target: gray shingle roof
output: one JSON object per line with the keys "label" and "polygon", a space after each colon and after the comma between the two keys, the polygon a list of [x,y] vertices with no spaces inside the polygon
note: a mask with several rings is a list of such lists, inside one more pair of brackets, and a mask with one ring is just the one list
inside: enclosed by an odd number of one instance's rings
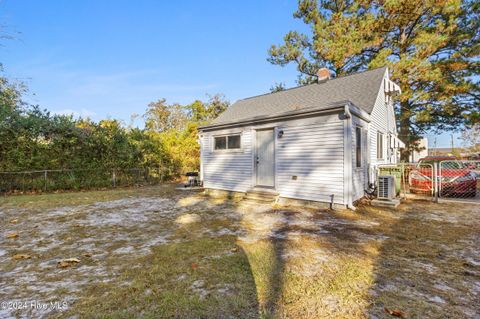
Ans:
{"label": "gray shingle roof", "polygon": [[370,114],[371,113],[381,85],[387,67],[383,67],[347,76],[335,78],[322,83],[306,85],[293,88],[283,91],[248,98],[237,101],[216,119],[210,124],[218,124],[245,120],[278,114],[305,108],[327,108],[333,103],[341,101],[349,101]]}

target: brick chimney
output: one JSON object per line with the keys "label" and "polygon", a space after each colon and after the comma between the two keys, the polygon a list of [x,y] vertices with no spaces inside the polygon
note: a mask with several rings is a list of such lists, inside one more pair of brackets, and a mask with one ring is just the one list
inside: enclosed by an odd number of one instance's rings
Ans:
{"label": "brick chimney", "polygon": [[324,68],[320,68],[317,72],[317,82],[323,82],[328,80],[331,78],[331,74],[329,70],[330,69]]}

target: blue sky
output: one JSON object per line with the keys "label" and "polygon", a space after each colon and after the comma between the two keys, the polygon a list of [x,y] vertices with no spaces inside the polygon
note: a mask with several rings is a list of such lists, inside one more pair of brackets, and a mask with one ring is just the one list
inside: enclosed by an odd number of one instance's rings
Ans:
{"label": "blue sky", "polygon": [[[58,113],[72,113],[97,119],[108,118],[122,119],[128,125],[131,114],[143,114],[149,102],[165,97],[170,102],[188,103],[196,99],[206,99],[207,94],[223,93],[232,102],[238,99],[267,92],[275,82],[285,82],[287,87],[294,86],[297,74],[293,65],[282,68],[266,62],[268,48],[271,44],[280,43],[284,34],[292,29],[305,30],[303,23],[291,17],[296,7],[296,1],[278,0],[210,1],[94,0],[51,0],[47,1],[29,0],[0,0],[0,22],[5,33],[14,35],[15,40],[3,40],[0,49],[0,59],[7,77],[24,81],[29,87],[28,101]],[[449,135],[443,134],[437,143],[439,147],[449,145]]]}

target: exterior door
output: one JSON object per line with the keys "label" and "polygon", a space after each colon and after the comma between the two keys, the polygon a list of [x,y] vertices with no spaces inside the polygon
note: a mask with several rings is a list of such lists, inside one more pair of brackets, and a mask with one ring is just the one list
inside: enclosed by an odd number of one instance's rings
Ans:
{"label": "exterior door", "polygon": [[259,186],[270,187],[274,187],[275,162],[274,145],[274,129],[270,129],[266,130],[256,130],[256,153],[255,157],[256,161],[256,185]]}

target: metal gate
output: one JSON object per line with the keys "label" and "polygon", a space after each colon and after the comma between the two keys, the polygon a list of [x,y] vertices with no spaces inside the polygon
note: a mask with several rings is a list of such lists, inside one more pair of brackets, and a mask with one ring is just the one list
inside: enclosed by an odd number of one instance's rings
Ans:
{"label": "metal gate", "polygon": [[377,165],[375,181],[379,175],[395,175],[397,195],[404,198],[418,198],[431,199],[435,201],[451,201],[474,202],[480,203],[480,161],[449,160],[437,161],[427,159],[419,163],[406,163]]}

